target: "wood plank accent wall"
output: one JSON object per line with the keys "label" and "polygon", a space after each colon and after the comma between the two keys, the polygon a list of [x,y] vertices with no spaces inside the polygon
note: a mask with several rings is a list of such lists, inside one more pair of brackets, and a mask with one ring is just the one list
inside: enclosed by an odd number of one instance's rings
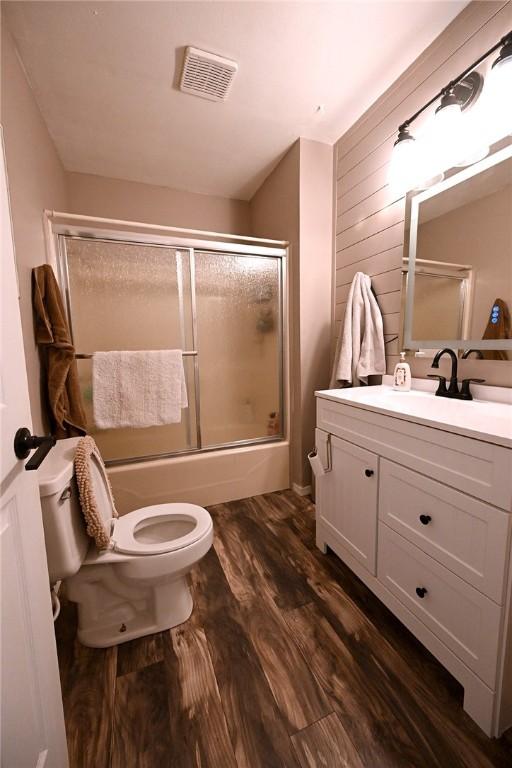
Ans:
{"label": "wood plank accent wall", "polygon": [[[387,183],[388,165],[399,124],[413,113],[444,85],[512,28],[512,0],[492,2],[473,1],[464,10],[402,75],[335,144],[336,179],[335,184],[335,272],[333,304],[334,338],[338,337],[345,310],[350,283],[357,270],[370,275],[383,314],[386,342],[399,332],[401,296],[400,297],[405,205],[405,198],[396,199]],[[461,374],[471,376],[483,376],[489,383],[512,386],[512,363],[470,360],[462,363]],[[387,370],[391,373],[398,359],[398,341],[387,343]],[[413,376],[425,376],[429,367],[426,361],[415,359],[412,363]]]}

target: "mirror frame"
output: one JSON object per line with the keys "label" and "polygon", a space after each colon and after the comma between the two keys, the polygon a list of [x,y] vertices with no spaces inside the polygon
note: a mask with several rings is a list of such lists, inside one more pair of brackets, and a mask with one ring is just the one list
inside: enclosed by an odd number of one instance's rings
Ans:
{"label": "mirror frame", "polygon": [[422,191],[412,191],[407,194],[402,267],[407,263],[407,277],[405,302],[403,314],[401,319],[402,329],[402,348],[409,351],[426,350],[430,349],[435,350],[446,347],[456,350],[468,349],[489,350],[512,350],[512,339],[502,340],[462,339],[442,339],[418,340],[412,338],[417,237],[420,204],[440,193],[455,186],[503,161],[512,158],[512,141],[503,147],[476,163],[461,170],[456,169],[444,180]]}

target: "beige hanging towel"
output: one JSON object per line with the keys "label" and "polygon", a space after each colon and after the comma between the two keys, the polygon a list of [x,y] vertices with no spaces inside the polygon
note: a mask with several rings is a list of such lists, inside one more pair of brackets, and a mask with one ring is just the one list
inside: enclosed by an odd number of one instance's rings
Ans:
{"label": "beige hanging towel", "polygon": [[357,386],[368,383],[368,375],[383,375],[386,371],[385,351],[382,314],[372,290],[370,276],[358,271],[354,276],[349,292],[342,331],[339,336],[331,379],[330,388]]}
{"label": "beige hanging towel", "polygon": [[[89,536],[94,539],[96,546],[101,550],[106,550],[110,548],[111,534],[106,522],[109,516],[117,518],[118,514],[116,510],[110,484],[100,452],[93,438],[87,436],[80,439],[75,449],[74,466],[81,507],[86,524],[86,529]],[[91,472],[91,464],[94,460],[103,477],[106,490],[109,497],[110,509],[102,517],[94,489]]]}
{"label": "beige hanging towel", "polygon": [[43,265],[32,269],[32,296],[35,332],[35,339],[40,349],[43,368],[44,382],[49,412],[51,432],[58,438],[72,437],[86,434],[86,420],[79,383],[75,354],[59,287],[52,269],[49,265]]}

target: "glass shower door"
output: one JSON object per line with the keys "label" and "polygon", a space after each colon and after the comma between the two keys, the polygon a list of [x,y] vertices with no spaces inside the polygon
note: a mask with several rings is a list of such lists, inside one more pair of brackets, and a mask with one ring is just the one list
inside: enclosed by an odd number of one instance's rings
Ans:
{"label": "glass shower door", "polygon": [[[68,274],[70,317],[75,348],[78,355],[90,355],[97,351],[175,349],[194,351],[190,273],[190,250],[170,247],[77,237],[61,236],[60,244]],[[98,430],[94,427],[92,405],[92,359],[78,359],[79,374],[90,429],[106,461],[115,461],[187,451],[198,447],[195,405],[195,356],[184,356],[184,361],[189,407],[183,410],[181,423],[135,429],[129,428]]]}
{"label": "glass shower door", "polygon": [[194,254],[198,349],[199,355],[200,410],[202,446],[206,447],[282,436],[282,424],[281,259],[276,257],[242,255],[196,250]]}

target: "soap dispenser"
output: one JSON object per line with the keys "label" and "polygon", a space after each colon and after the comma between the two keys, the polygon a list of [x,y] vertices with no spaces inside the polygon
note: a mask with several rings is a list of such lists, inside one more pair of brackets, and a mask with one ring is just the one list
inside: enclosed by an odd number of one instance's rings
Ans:
{"label": "soap dispenser", "polygon": [[411,387],[411,373],[409,364],[405,360],[405,353],[403,350],[400,354],[400,362],[397,363],[394,370],[393,385],[393,389],[401,391],[410,391]]}

